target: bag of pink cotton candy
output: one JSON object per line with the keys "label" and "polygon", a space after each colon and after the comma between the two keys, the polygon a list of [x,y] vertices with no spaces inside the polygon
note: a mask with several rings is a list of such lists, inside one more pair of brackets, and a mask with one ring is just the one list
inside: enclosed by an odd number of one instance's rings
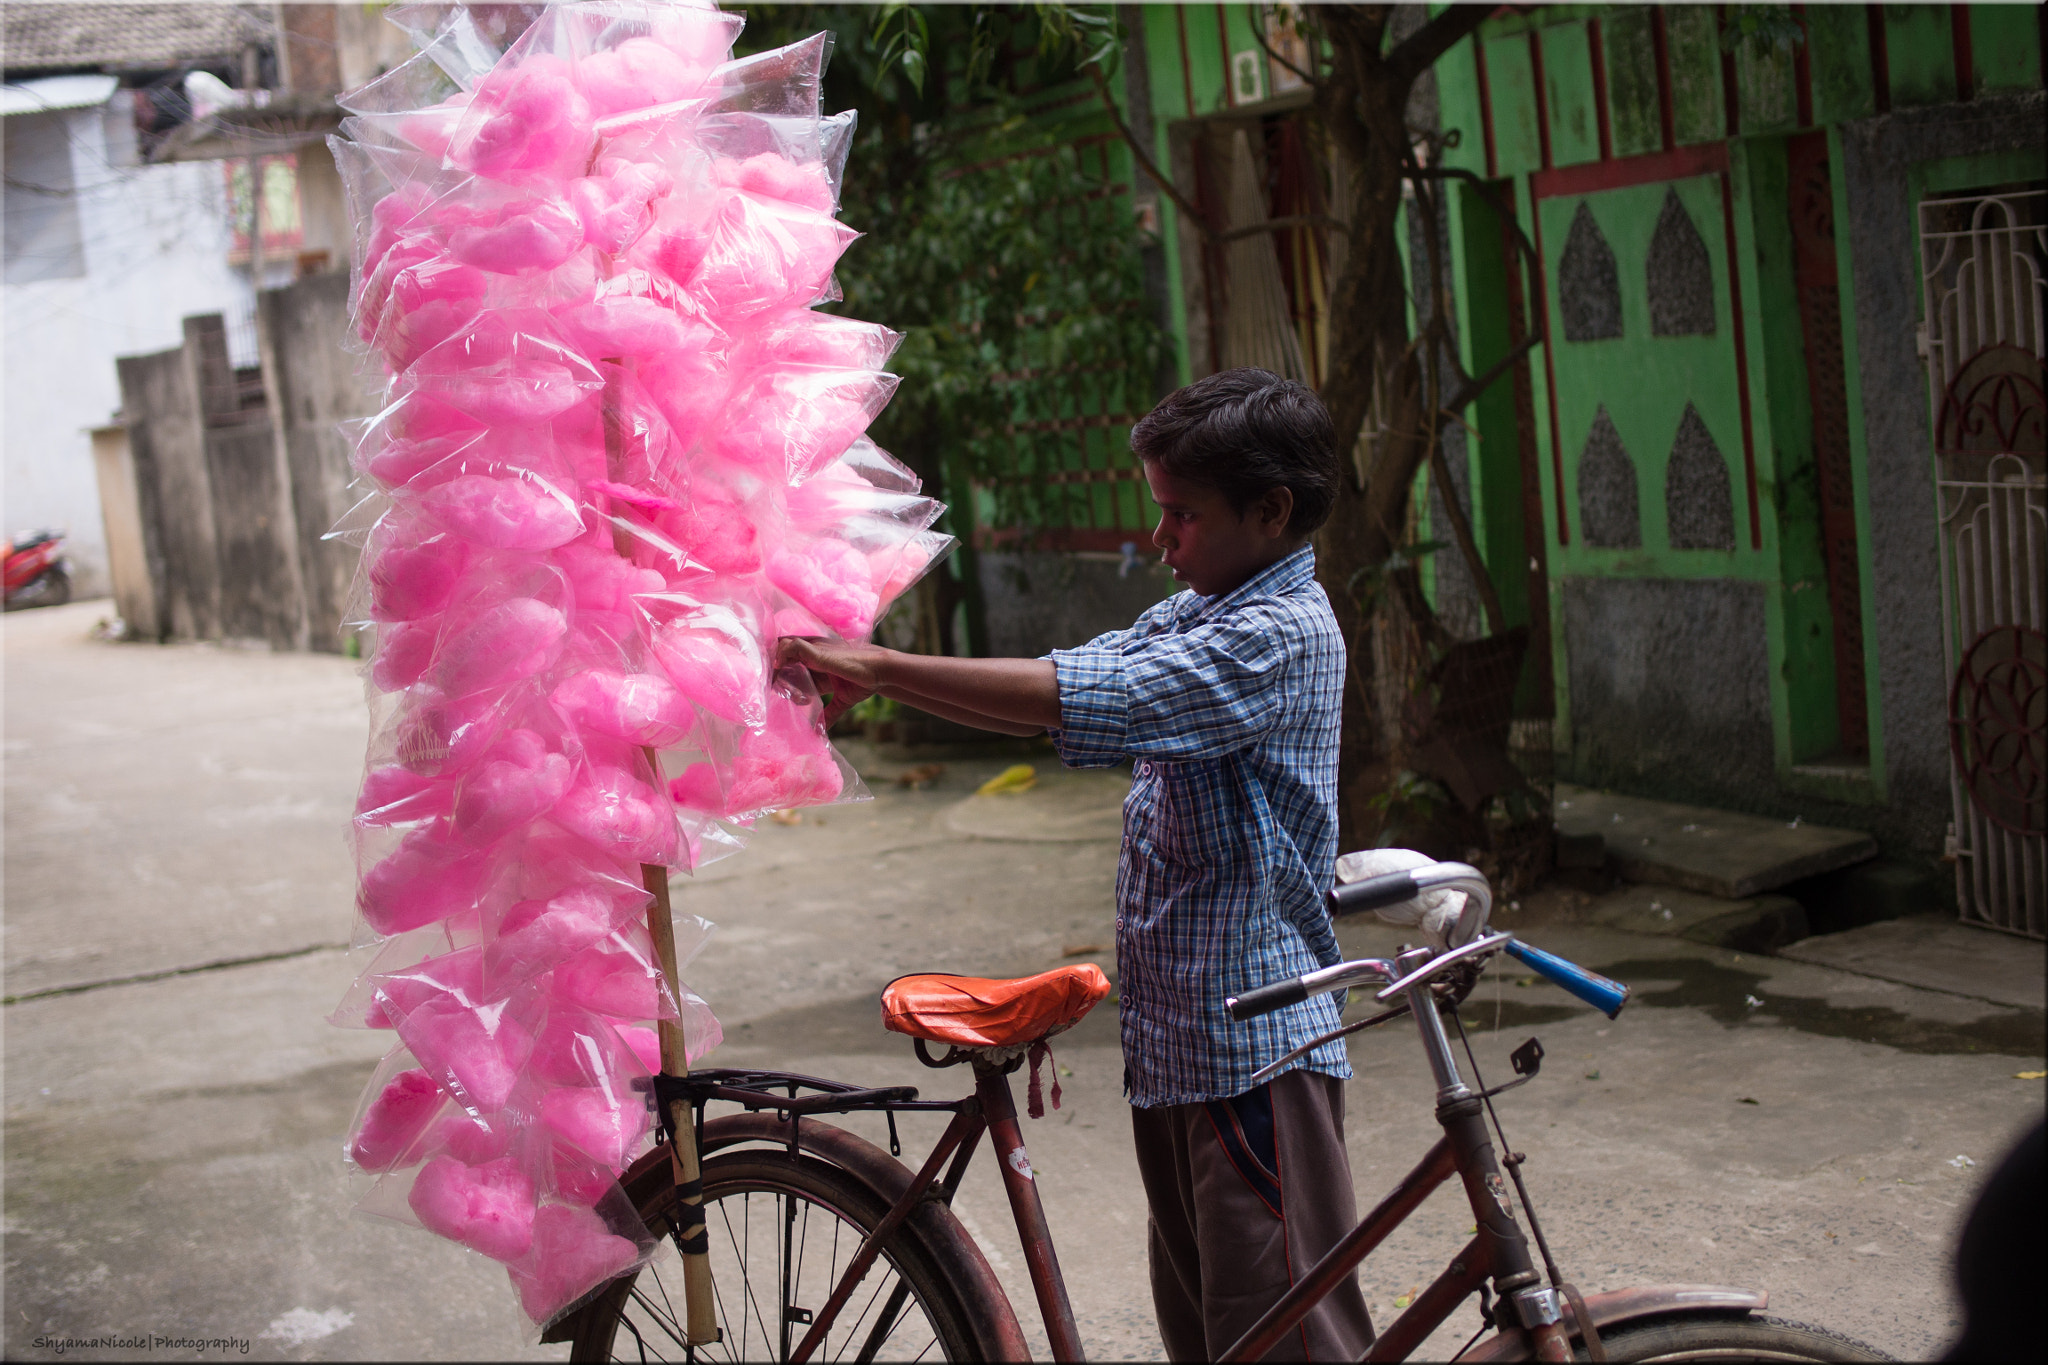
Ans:
{"label": "bag of pink cotton candy", "polygon": [[[421,52],[342,100],[350,115],[334,148],[356,223],[350,298],[352,335],[384,406],[353,430],[353,463],[369,492],[334,533],[363,548],[345,619],[363,642],[372,734],[351,827],[364,972],[331,1016],[337,1025],[391,1030],[396,1044],[366,1091],[345,1147],[371,1185],[364,1210],[419,1226],[503,1265],[525,1316],[544,1324],[644,1259],[652,1245],[618,1182],[651,1141],[643,1082],[661,1061],[653,1022],[677,1021],[692,1062],[722,1039],[712,1007],[657,957],[646,919],[659,879],[733,851],[759,813],[865,798],[859,779],[831,746],[807,678],[771,666],[781,633],[864,635],[947,546],[914,477],[864,437],[898,380],[883,368],[899,337],[880,325],[815,313],[855,232],[836,217],[853,120],[821,111],[825,35],[733,61],[740,18],[699,0],[513,6],[407,5],[391,11]],[[710,927],[685,915],[674,923],[684,964]]]}

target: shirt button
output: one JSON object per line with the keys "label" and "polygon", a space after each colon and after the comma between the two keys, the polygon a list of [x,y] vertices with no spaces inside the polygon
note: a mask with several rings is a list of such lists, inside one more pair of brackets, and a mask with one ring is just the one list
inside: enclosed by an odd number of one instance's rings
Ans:
{"label": "shirt button", "polygon": [[1135,775],[1139,777],[1145,777],[1150,775],[1151,769],[1151,765],[1147,762],[1140,761],[1135,768]]}

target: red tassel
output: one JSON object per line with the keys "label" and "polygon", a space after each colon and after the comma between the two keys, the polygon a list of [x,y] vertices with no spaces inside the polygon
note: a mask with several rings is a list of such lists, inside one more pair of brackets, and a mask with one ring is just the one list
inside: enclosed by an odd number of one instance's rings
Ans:
{"label": "red tassel", "polygon": [[[1027,1111],[1030,1118],[1037,1119],[1044,1116],[1040,1069],[1041,1062],[1053,1058],[1049,1046],[1042,1040],[1031,1046],[1029,1053],[1030,1074],[1027,1090]],[[1061,1107],[1062,1091],[1059,1081],[1057,1062],[1053,1060],[1053,1077],[1051,1091],[1052,1107],[1057,1110]]]}

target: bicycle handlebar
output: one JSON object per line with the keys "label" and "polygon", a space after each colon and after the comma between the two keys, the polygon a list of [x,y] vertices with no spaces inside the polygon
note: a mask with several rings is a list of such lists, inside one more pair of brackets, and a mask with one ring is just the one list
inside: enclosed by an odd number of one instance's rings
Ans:
{"label": "bicycle handlebar", "polygon": [[1617,1016],[1629,998],[1631,987],[1580,967],[1569,961],[1512,939],[1504,945],[1507,952],[1522,963],[1612,1019]]}
{"label": "bicycle handlebar", "polygon": [[1412,871],[1397,871],[1333,887],[1327,894],[1327,904],[1333,916],[1364,912],[1414,899],[1420,892]]}
{"label": "bicycle handlebar", "polygon": [[1233,1019],[1240,1021],[1249,1020],[1306,1000],[1310,992],[1305,979],[1297,977],[1254,989],[1239,997],[1231,997],[1225,1003]]}

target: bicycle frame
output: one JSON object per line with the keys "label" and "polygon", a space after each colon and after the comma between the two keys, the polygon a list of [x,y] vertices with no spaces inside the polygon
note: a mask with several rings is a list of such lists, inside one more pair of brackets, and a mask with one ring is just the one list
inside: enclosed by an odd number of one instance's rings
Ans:
{"label": "bicycle frame", "polygon": [[1491,1139],[1484,1126],[1482,1098],[1462,1082],[1427,979],[1414,979],[1431,956],[1426,950],[1399,955],[1384,976],[1399,977],[1438,1088],[1436,1116],[1445,1134],[1402,1181],[1221,1356],[1224,1361],[1257,1361],[1454,1173],[1460,1174],[1475,1221],[1476,1235],[1432,1284],[1373,1342],[1366,1361],[1401,1360],[1414,1350],[1468,1297],[1492,1279],[1504,1309],[1511,1305],[1542,1360],[1567,1361],[1573,1357],[1557,1291],[1543,1286],[1526,1238],[1516,1220]]}
{"label": "bicycle frame", "polygon": [[[788,1142],[793,1151],[799,1143],[797,1124],[806,1116],[857,1111],[879,1111],[894,1112],[949,1112],[954,1116],[914,1177],[857,1250],[789,1358],[793,1365],[808,1360],[824,1341],[836,1317],[887,1241],[937,1185],[938,1199],[949,1206],[981,1137],[986,1133],[996,1157],[1055,1361],[1085,1361],[1071,1305],[1021,1130],[1008,1077],[1017,1060],[1006,1065],[975,1060],[975,1094],[956,1101],[919,1101],[913,1087],[865,1089],[790,1073],[707,1070],[687,1078],[655,1077],[658,1112],[668,1113],[677,1102],[692,1105],[701,1129],[704,1103],[713,1100],[731,1101],[751,1110],[774,1110],[790,1122]],[[884,1308],[884,1321],[901,1308],[900,1298]],[[786,1087],[786,1097],[765,1093],[762,1086]],[[798,1098],[799,1087],[823,1092]]]}

